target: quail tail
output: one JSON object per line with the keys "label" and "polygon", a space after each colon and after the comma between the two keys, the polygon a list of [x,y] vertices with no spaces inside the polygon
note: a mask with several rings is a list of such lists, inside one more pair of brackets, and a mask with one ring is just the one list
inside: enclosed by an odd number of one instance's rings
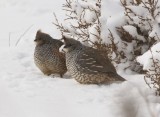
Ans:
{"label": "quail tail", "polygon": [[108,75],[110,76],[109,77],[114,81],[126,81],[124,78],[119,75],[114,73],[115,74],[112,73]]}
{"label": "quail tail", "polygon": [[122,81],[126,81],[126,79],[125,79],[119,75],[117,74],[116,73],[115,77],[117,80]]}

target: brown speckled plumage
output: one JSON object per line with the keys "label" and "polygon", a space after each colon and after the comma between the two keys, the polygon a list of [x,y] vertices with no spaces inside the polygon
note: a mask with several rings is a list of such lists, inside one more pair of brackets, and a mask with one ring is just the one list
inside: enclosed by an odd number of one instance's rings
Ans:
{"label": "brown speckled plumage", "polygon": [[45,33],[44,33],[39,30],[40,31],[37,31],[36,37],[34,41],[36,42],[36,45],[34,55],[34,61],[36,65],[45,75],[58,74],[62,77],[67,70],[66,65],[65,58],[65,54],[60,52],[59,53],[59,49],[63,43],[59,40],[54,39],[49,35]]}
{"label": "brown speckled plumage", "polygon": [[99,53],[99,51],[93,48],[85,46],[78,41],[73,39],[65,38],[64,36],[64,41],[65,45],[63,49],[66,53],[66,62],[67,68],[73,78],[80,83],[85,84],[95,84],[108,83],[114,81],[124,81],[126,80],[119,75],[118,75],[115,68],[107,57],[103,57],[102,54]]}

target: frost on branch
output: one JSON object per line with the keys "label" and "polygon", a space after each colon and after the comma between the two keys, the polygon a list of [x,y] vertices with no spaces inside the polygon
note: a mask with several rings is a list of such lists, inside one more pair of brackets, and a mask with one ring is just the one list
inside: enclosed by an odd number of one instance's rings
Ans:
{"label": "frost on branch", "polygon": [[146,73],[145,75],[145,78],[144,78],[146,82],[146,83],[150,88],[155,89],[156,93],[156,94],[160,96],[160,42],[155,45],[149,50],[141,56],[137,58],[138,62],[142,64],[143,65],[143,69],[148,71]]}
{"label": "frost on branch", "polygon": [[142,67],[136,60],[137,56],[144,54],[154,43],[159,41],[160,32],[159,23],[160,18],[159,17],[159,5],[160,5],[158,0],[121,0],[117,1],[109,0],[66,0],[66,2],[63,6],[63,10],[66,11],[66,18],[62,24],[60,24],[55,16],[56,20],[54,24],[59,28],[63,35],[68,35],[82,42],[87,45],[91,46],[100,50],[107,54],[114,64],[119,66],[123,66],[124,69],[129,69],[138,72],[142,72]]}
{"label": "frost on branch", "polygon": [[[151,56],[152,64],[152,69],[149,69],[146,74],[144,78],[147,85],[151,88],[152,88],[156,90],[156,95],[159,95],[160,97],[160,64],[159,66],[160,60],[158,59],[154,59],[152,52],[151,50],[152,58]],[[157,52],[157,54],[160,53],[160,52]]]}
{"label": "frost on branch", "polygon": [[65,20],[65,24],[63,28],[67,29],[69,31],[66,33],[73,37],[77,39],[79,39],[84,42],[85,41],[90,41],[90,37],[92,34],[93,38],[91,39],[96,38],[100,38],[100,28],[101,26],[99,18],[100,16],[100,7],[101,2],[100,0],[96,1],[86,1],[80,0],[82,1],[72,0],[66,0],[66,4],[63,5],[63,9],[64,11],[65,9],[67,18]]}
{"label": "frost on branch", "polygon": [[[142,64],[143,66],[143,70],[146,70],[145,79],[147,85],[151,88],[155,89],[157,95],[160,95],[160,58],[159,53],[160,55],[160,48],[157,46],[160,46],[159,40],[160,34],[160,9],[160,2],[157,0],[144,0],[138,1],[140,2],[129,0],[131,1],[127,3],[126,0],[122,0],[124,1],[121,1],[123,8],[124,6],[125,11],[125,15],[127,19],[127,24],[135,28],[129,31],[129,33],[136,39],[133,39],[137,42],[133,45],[137,48],[134,49],[134,52],[137,51],[135,55],[135,57],[142,55],[142,56],[137,58],[138,62]],[[154,43],[155,43],[159,43],[158,44],[154,45]],[[121,35],[123,34],[122,32]]]}
{"label": "frost on branch", "polygon": [[126,20],[125,25],[121,26],[122,27],[117,27],[117,30],[118,34],[126,46],[124,47],[129,51],[125,52],[125,53],[127,61],[133,65],[133,68],[131,65],[131,69],[134,70],[136,70],[135,68],[139,68],[141,69],[137,69],[138,71],[142,69],[141,68],[140,65],[138,65],[136,61],[135,62],[137,56],[139,56],[143,54],[148,50],[149,50],[152,45],[156,42],[159,42],[160,31],[159,28],[159,15],[160,11],[159,6],[160,5],[158,0],[120,0],[121,4],[124,9],[125,19]]}

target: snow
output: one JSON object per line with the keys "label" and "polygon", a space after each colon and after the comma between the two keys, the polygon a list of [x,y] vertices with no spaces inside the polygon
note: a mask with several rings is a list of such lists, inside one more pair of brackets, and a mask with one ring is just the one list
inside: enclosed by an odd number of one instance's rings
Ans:
{"label": "snow", "polygon": [[[160,97],[154,96],[154,92],[148,88],[143,79],[143,75],[135,74],[127,74],[124,72],[118,72],[127,79],[127,81],[119,84],[114,83],[109,85],[82,85],[78,83],[73,79],[68,78],[68,74],[66,74],[64,79],[58,77],[48,76],[43,75],[39,70],[34,64],[33,57],[34,49],[35,45],[33,41],[37,30],[40,29],[45,32],[49,34],[54,38],[61,38],[60,32],[56,28],[52,23],[54,20],[53,12],[55,12],[59,20],[63,22],[64,13],[61,9],[61,5],[66,1],[64,0],[53,1],[47,0],[40,0],[42,1],[34,0],[12,0],[14,1],[6,0],[1,0],[0,7],[0,15],[1,19],[0,26],[0,74],[0,117],[70,117],[142,117],[160,117]],[[120,25],[124,22],[122,21],[116,21],[116,19],[112,21]],[[115,6],[115,10],[120,11],[121,8]],[[20,41],[16,47],[15,45],[20,37]],[[115,1],[108,0],[114,5]],[[148,60],[146,57],[143,61],[147,62]],[[31,28],[26,32],[26,31],[30,26]],[[9,39],[9,33],[10,35],[10,42]]]}
{"label": "snow", "polygon": [[[106,0],[108,1],[102,0],[102,8],[101,12],[102,16],[101,15],[102,23],[103,21],[104,25],[102,25],[102,30],[101,34],[103,41],[103,42],[107,43],[111,43],[111,40],[107,39],[109,37],[110,33],[110,30],[112,34],[115,39],[114,42],[119,44],[117,45],[119,46],[118,48],[119,50],[122,49],[123,45],[120,40],[121,40],[117,33],[117,27],[121,27],[121,26],[125,25],[126,21],[124,13],[124,8],[119,4],[121,4],[119,0]],[[105,21],[106,19],[106,23]]]}
{"label": "snow", "polygon": [[[83,1],[79,1],[73,0],[72,4],[71,5],[72,10],[76,12],[77,16],[78,19],[83,20],[81,21],[85,24],[86,23],[90,23],[94,21],[96,18],[97,20],[97,17],[94,11],[91,10],[96,9],[98,12],[99,8],[99,7],[96,6],[96,2],[94,1],[87,1],[89,2]],[[85,8],[85,12],[84,10]],[[83,15],[83,19],[82,17]],[[90,9],[87,9],[88,8]]]}
{"label": "snow", "polygon": [[105,16],[103,17],[108,18],[114,15],[116,15],[114,16],[118,15],[122,13],[122,11],[124,11],[123,7],[120,5],[120,1],[118,0],[106,0],[108,1],[102,0],[102,7],[103,11],[102,12],[102,16]]}
{"label": "snow", "polygon": [[[137,57],[137,61],[143,65],[143,69],[146,70],[148,70],[152,68],[153,66],[152,67],[153,63],[153,62],[151,58],[153,57],[155,61],[156,60],[160,61],[160,54],[158,54],[160,51],[160,43],[158,43],[154,45],[151,47],[151,50],[149,50],[146,52],[141,56]],[[159,66],[159,63],[158,64]]]}
{"label": "snow", "polygon": [[153,24],[153,29],[149,36],[152,37],[156,36],[155,37],[157,38],[158,37],[157,41],[158,40],[159,40],[160,33],[159,24],[160,21],[155,21]]}

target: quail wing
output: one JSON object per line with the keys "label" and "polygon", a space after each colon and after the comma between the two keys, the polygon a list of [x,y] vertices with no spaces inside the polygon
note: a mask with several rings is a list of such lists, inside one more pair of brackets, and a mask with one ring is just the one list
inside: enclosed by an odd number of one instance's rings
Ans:
{"label": "quail wing", "polygon": [[83,48],[82,52],[79,53],[77,57],[77,60],[76,61],[79,67],[78,67],[80,71],[87,72],[85,73],[97,74],[97,72],[100,73],[116,73],[116,70],[110,61],[107,57],[103,57],[102,54],[103,53],[99,53],[101,52],[97,50],[90,47],[87,47]]}

